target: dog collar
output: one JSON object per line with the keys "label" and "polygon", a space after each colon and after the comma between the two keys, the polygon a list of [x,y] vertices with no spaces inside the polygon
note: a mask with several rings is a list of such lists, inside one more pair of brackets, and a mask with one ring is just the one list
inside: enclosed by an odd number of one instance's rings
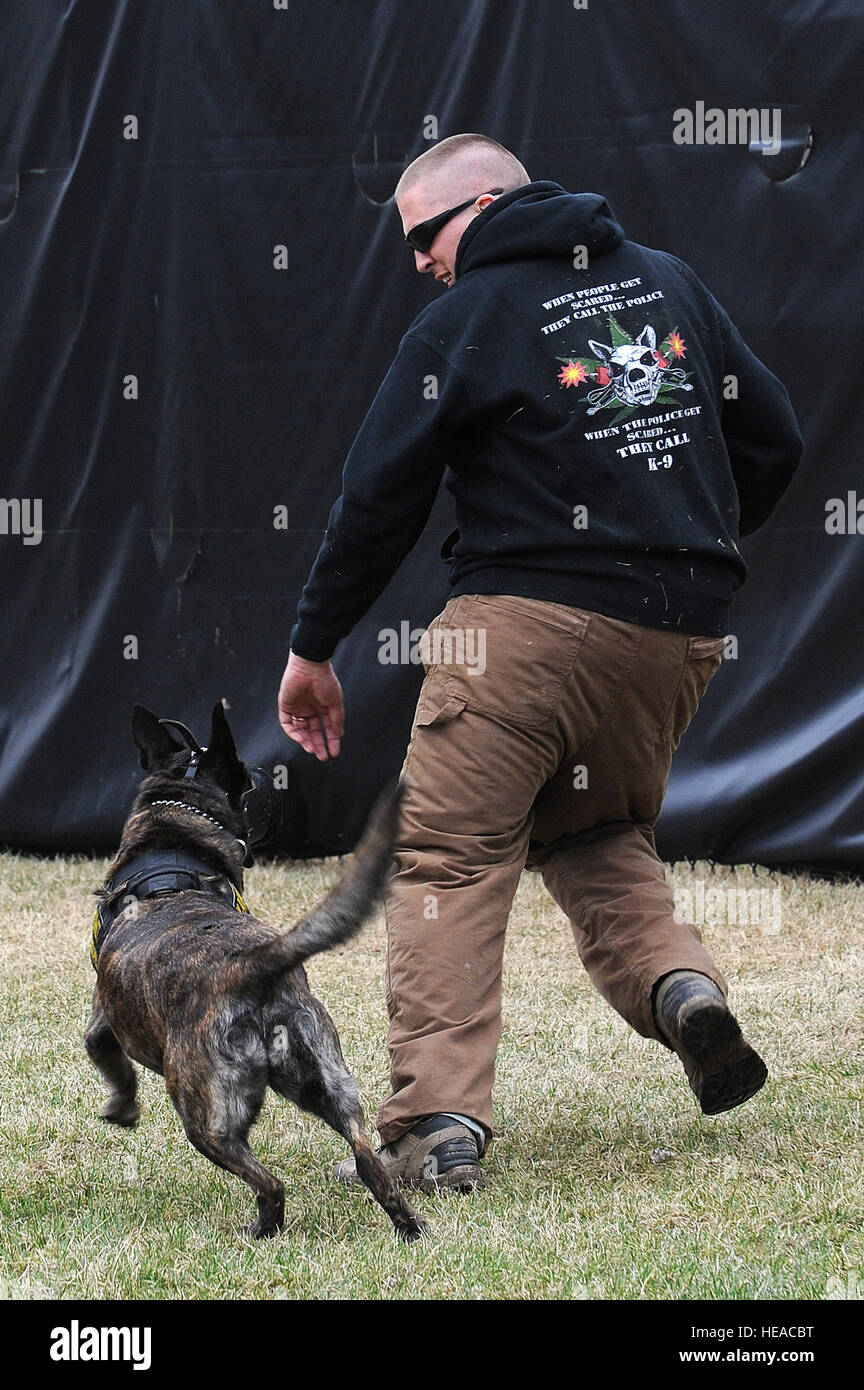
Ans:
{"label": "dog collar", "polygon": [[[159,799],[148,804],[152,806],[176,806],[181,807],[207,820],[228,834],[232,833],[223,824],[201,809],[179,800]],[[237,843],[243,847],[245,857],[248,853],[248,843],[239,837],[234,837]]]}
{"label": "dog collar", "polygon": [[132,902],[189,890],[205,892],[218,897],[240,913],[248,913],[249,909],[241,893],[227,876],[214,871],[211,865],[181,850],[160,850],[141,853],[130,860],[116,877],[107,881],[103,890],[104,897],[96,906],[90,944],[90,956],[94,969],[98,969],[98,957],[107,935],[119,916]]}

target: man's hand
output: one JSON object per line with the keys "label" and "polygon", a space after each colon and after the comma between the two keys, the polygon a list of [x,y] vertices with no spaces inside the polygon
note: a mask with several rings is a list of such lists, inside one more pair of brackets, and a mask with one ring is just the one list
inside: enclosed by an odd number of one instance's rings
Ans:
{"label": "man's hand", "polygon": [[323,761],[339,755],[344,719],[344,706],[341,686],[329,660],[325,662],[312,662],[291,653],[280,686],[278,698],[279,723],[287,736]]}

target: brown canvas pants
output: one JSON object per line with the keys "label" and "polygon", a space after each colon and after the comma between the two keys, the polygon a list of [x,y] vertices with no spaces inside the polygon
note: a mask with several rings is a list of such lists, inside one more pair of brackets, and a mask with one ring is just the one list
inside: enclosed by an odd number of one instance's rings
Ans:
{"label": "brown canvas pants", "polygon": [[722,657],[723,639],[687,635],[640,626],[556,603],[509,596],[466,595],[451,599],[423,639],[425,675],[404,766],[409,786],[386,904],[388,947],[386,980],[392,1093],[380,1110],[378,1125],[383,1142],[393,1142],[420,1116],[443,1111],[470,1115],[492,1135],[492,1084],[500,1031],[502,962],[507,919],[523,867],[538,868],[548,889],[569,919],[582,960],[600,994],[641,1034],[661,1040],[652,1013],[652,991],[661,976],[678,969],[696,969],[727,989],[695,926],[678,920],[651,830],[663,803],[672,755]]}

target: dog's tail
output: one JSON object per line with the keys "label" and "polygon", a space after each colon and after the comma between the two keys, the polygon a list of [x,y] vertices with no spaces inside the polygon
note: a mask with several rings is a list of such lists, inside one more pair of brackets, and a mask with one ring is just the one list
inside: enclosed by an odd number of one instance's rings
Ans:
{"label": "dog's tail", "polygon": [[342,944],[358,934],[377,904],[391,861],[405,784],[401,781],[380,795],[373,809],[360,843],[338,882],[327,898],[291,929],[263,944],[258,944],[241,953],[247,980],[250,965],[259,979],[295,968],[313,955]]}

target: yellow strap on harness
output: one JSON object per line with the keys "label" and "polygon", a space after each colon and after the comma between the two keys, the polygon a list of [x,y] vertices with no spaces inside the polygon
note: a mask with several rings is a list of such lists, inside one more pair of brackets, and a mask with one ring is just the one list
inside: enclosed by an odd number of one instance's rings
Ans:
{"label": "yellow strap on harness", "polygon": [[97,905],[94,917],[90,943],[90,956],[94,970],[98,970],[98,941],[102,926],[100,907]]}

